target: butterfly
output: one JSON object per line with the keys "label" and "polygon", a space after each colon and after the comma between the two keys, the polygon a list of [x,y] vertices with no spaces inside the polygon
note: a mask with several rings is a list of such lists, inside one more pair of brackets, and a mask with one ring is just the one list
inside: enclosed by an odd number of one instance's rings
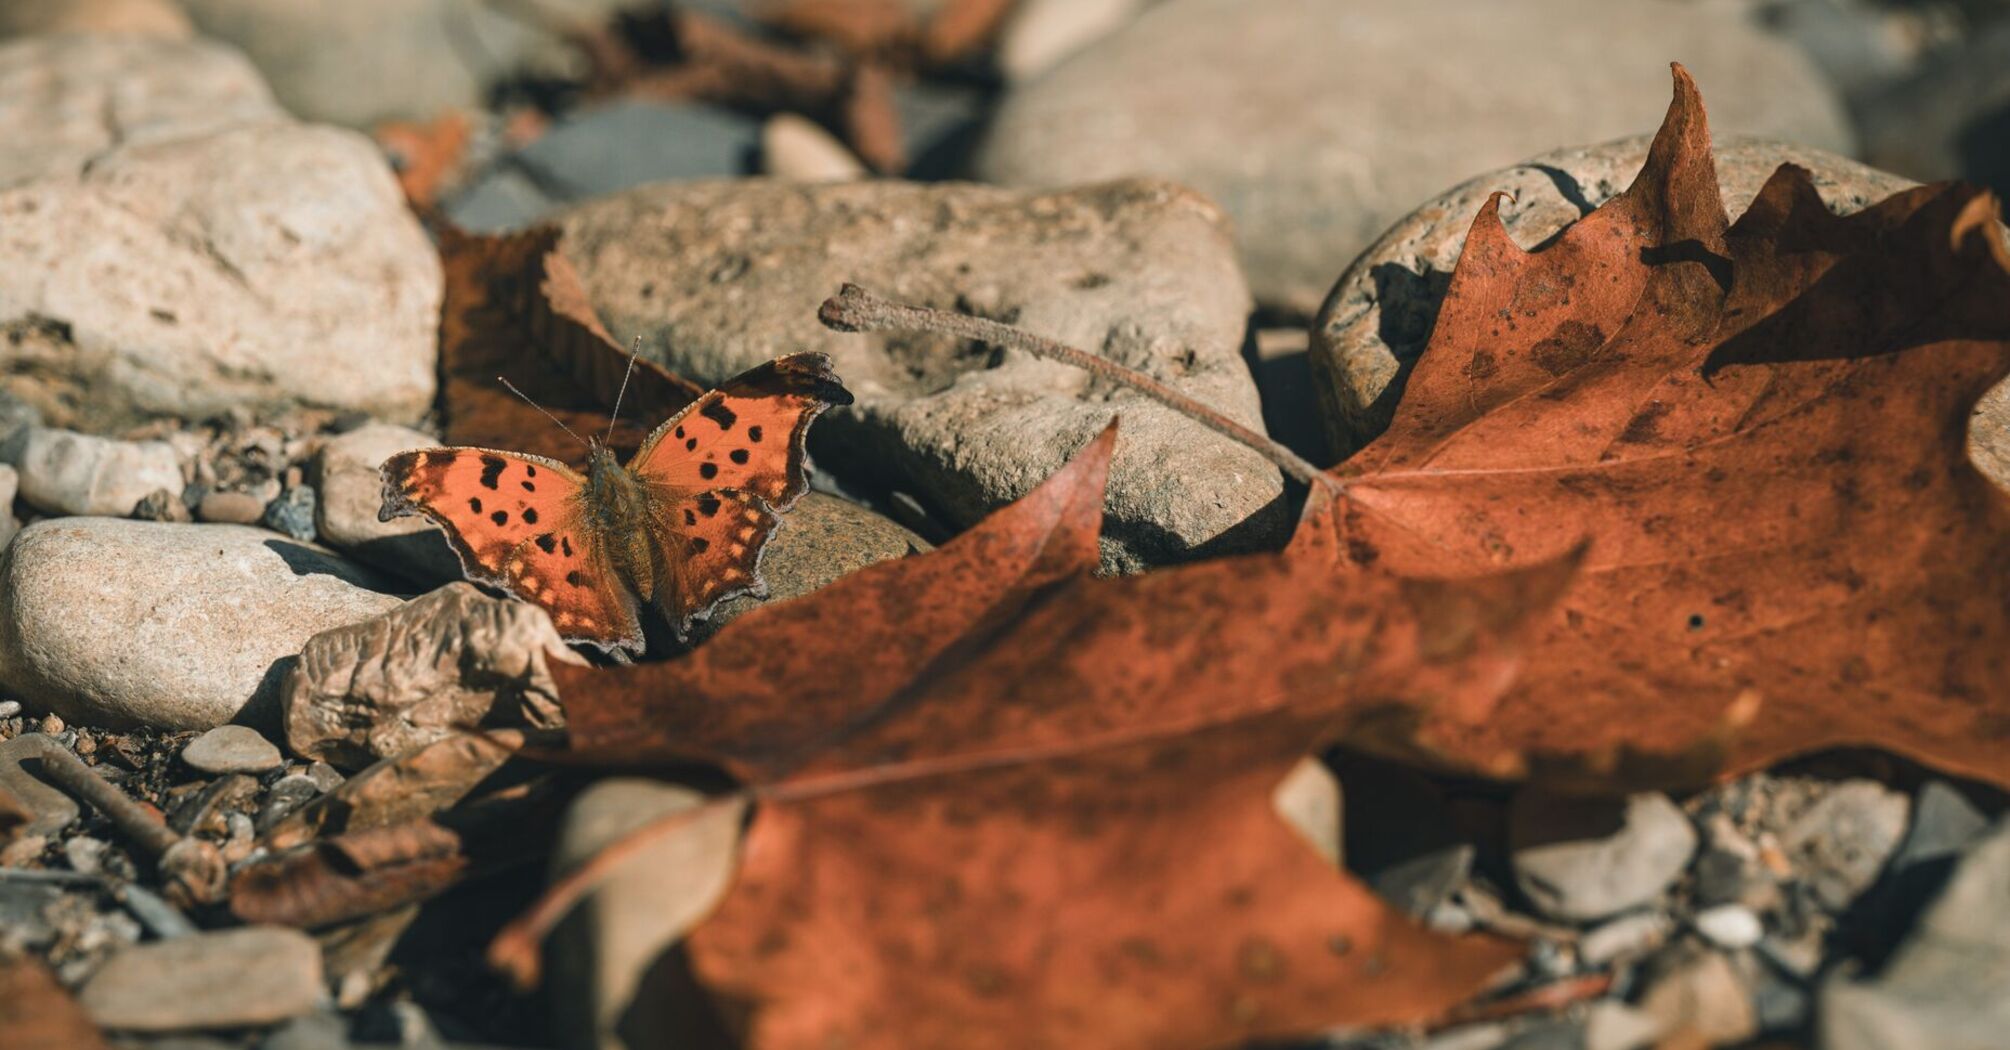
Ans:
{"label": "butterfly", "polygon": [[622,655],[644,649],[639,604],[653,601],[680,637],[719,602],[743,594],[766,595],[759,569],[765,544],[808,485],[803,463],[807,429],[825,408],[853,403],[824,353],[801,353],[759,365],[701,396],[654,430],[624,467],[600,440],[590,441],[586,474],[545,457],[473,447],[432,448],[402,452],[382,463],[383,497],[379,520],[418,513],[440,524],[468,576],[546,609],[561,637]]}

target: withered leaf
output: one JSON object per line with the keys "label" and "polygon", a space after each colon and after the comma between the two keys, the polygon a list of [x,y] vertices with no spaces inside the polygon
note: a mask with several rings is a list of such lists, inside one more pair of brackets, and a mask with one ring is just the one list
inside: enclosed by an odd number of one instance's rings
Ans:
{"label": "withered leaf", "polygon": [[1134,578],[1092,578],[1113,428],[1037,490],[936,551],[864,569],[808,597],[756,610],[681,660],[609,671],[554,667],[577,754],[615,762],[713,761],[755,787],[756,808],[734,889],[685,945],[697,979],[745,1020],[749,1045],[1212,1047],[1348,1024],[1423,1020],[1467,997],[1517,954],[1513,944],[1484,936],[1442,937],[1416,927],[1316,855],[1272,810],[1271,792],[1302,756],[1385,705],[1484,704],[1511,676],[1515,627],[1562,587],[1569,560],[1506,576],[1454,585],[1296,573],[1295,556],[1269,554],[1191,565]]}
{"label": "withered leaf", "polygon": [[[472,235],[449,228],[441,232],[441,255],[445,278],[440,340],[441,401],[447,442],[527,452],[581,465],[587,450],[497,381],[502,376],[580,434],[602,434],[630,363],[630,351],[615,344],[591,307],[576,273],[557,248],[558,230],[548,226],[499,237]],[[644,359],[637,360],[623,403],[623,418],[609,445],[630,453],[657,423],[703,394],[704,389]]]}
{"label": "withered leaf", "polygon": [[104,1050],[108,1045],[97,1025],[93,1023],[73,997],[61,986],[45,964],[30,955],[10,958],[0,956],[0,1029],[9,1050]]}
{"label": "withered leaf", "polygon": [[1534,643],[1522,678],[1484,720],[1433,719],[1393,746],[1413,756],[1498,775],[1692,780],[1845,744],[1884,747],[1949,771],[2010,785],[2010,539],[2005,500],[1968,458],[1970,409],[2010,368],[2010,280],[1993,202],[1979,189],[1955,185],[1918,188],[1844,219],[1825,209],[1803,170],[1783,166],[1735,225],[1719,205],[1702,100],[1678,65],[1674,103],[1634,186],[1533,253],[1510,242],[1491,202],[1475,221],[1428,347],[1408,380],[1389,431],[1336,471],[1346,489],[1336,518],[1344,567],[1460,577],[1539,563],[1588,538],[1585,571]]}

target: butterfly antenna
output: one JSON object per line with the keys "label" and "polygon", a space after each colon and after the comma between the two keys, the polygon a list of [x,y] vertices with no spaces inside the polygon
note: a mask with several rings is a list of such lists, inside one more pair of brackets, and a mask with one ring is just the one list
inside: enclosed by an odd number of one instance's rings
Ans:
{"label": "butterfly antenna", "polygon": [[603,444],[611,440],[617,422],[622,401],[625,396],[625,392],[634,371],[640,348],[641,338],[639,334],[635,339],[632,347],[630,359],[610,415],[610,419],[607,435],[603,440]]}
{"label": "butterfly antenna", "polygon": [[593,447],[591,443],[581,437],[561,420],[530,398],[517,388],[504,377],[498,376],[497,380],[512,393],[544,415],[569,435],[589,448]]}

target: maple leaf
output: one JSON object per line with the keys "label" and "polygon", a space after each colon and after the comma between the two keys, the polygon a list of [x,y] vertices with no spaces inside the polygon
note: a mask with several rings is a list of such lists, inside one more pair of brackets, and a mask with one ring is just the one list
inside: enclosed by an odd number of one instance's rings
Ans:
{"label": "maple leaf", "polygon": [[608,412],[627,378],[624,415],[607,444],[623,454],[631,453],[654,426],[704,393],[705,389],[645,359],[636,359],[632,378],[627,375],[632,354],[615,344],[594,311],[576,272],[557,249],[558,229],[542,226],[500,237],[472,235],[447,227],[440,232],[440,249],[445,282],[440,334],[440,382],[444,437],[449,444],[517,450],[583,466],[587,449],[501,385],[501,376],[577,432],[598,435],[608,427]]}
{"label": "maple leaf", "polygon": [[1919,187],[1845,219],[1828,212],[1802,169],[1783,165],[1735,226],[1720,206],[1703,106],[1692,80],[1675,66],[1675,100],[1634,185],[1535,252],[1516,247],[1498,220],[1498,196],[1476,218],[1428,346],[1408,380],[1389,430],[1335,472],[1346,490],[1334,520],[1343,569],[1458,576],[1535,564],[1588,537],[1585,571],[1535,641],[1519,682],[1484,720],[1433,719],[1387,745],[1411,756],[1503,776],[1678,779],[1747,770],[1796,754],[1849,744],[1884,747],[1945,770],[2010,786],[2010,538],[2004,497],[1969,461],[1966,427],[1975,403],[2010,367],[2010,271],[1991,198],[1975,187]]}
{"label": "maple leaf", "polygon": [[[746,1022],[749,1045],[1216,1047],[1332,1026],[1423,1020],[1468,997],[1518,954],[1515,945],[1489,936],[1446,937],[1423,931],[1317,855],[1274,814],[1272,792],[1295,764],[1363,716],[1389,706],[1483,703],[1512,675],[1512,632],[1564,584],[1569,559],[1500,577],[1450,584],[1298,572],[1295,558],[1276,553],[1213,561],[1131,578],[1092,578],[1114,426],[1044,485],[934,552],[869,567],[804,598],[754,611],[679,660],[608,671],[555,668],[576,759],[612,764],[706,761],[727,769],[758,802],[731,893],[684,946],[696,978]],[[514,966],[534,957],[534,919],[499,941],[494,956]]]}

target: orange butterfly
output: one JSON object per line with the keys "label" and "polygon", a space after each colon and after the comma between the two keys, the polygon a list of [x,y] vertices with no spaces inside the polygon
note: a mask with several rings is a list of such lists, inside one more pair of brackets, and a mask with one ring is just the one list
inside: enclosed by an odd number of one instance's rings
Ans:
{"label": "orange butterfly", "polygon": [[853,402],[823,353],[802,353],[763,364],[703,395],[651,433],[625,468],[601,442],[592,440],[586,476],[545,457],[468,447],[408,451],[389,458],[379,469],[385,485],[380,521],[418,512],[442,525],[469,578],[493,585],[549,611],[561,636],[612,651],[644,648],[638,602],[655,601],[681,638],[691,620],[704,617],[720,601],[742,594],[766,594],[758,566],[768,538],[808,486],[803,464],[806,431],[824,408]]}

